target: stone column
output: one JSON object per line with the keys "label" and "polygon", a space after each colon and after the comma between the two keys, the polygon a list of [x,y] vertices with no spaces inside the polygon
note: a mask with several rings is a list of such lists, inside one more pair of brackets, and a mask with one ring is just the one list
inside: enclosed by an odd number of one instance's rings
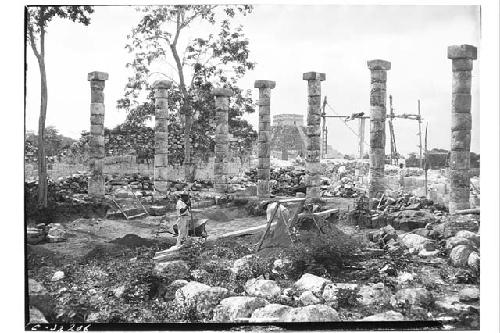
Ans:
{"label": "stone column", "polygon": [[227,175],[228,171],[227,164],[229,146],[228,141],[229,137],[228,124],[228,120],[229,98],[234,94],[230,89],[220,88],[216,88],[212,91],[215,96],[216,119],[215,140],[215,151],[214,174],[214,185],[216,192],[222,194],[226,192],[227,188]]}
{"label": "stone column", "polygon": [[476,47],[469,45],[456,45],[448,47],[448,58],[452,60],[452,115],[451,138],[450,167],[450,194],[449,211],[453,214],[456,210],[467,209],[470,207],[469,199],[470,195],[470,177],[469,173],[470,163],[470,152],[471,130],[472,121],[471,114],[471,81],[472,77],[471,73],[473,66],[473,60],[477,59],[477,51]]}
{"label": "stone column", "polygon": [[91,95],[91,100],[90,111],[91,115],[90,120],[91,124],[90,133],[91,134],[89,143],[90,151],[90,160],[89,164],[90,168],[90,176],[88,182],[88,192],[89,196],[100,198],[103,198],[105,194],[105,182],[103,172],[103,168],[105,155],[104,134],[104,118],[105,114],[104,95],[105,80],[109,77],[108,73],[94,71],[88,74],[88,81],[90,81]]}
{"label": "stone column", "polygon": [[154,90],[155,106],[155,141],[154,164],[154,182],[155,190],[162,192],[167,191],[168,187],[168,170],[167,172],[168,164],[168,90],[171,86],[173,82],[166,80],[159,80],[154,82],[152,86]]}
{"label": "stone column", "polygon": [[380,197],[385,191],[384,176],[385,152],[385,143],[386,139],[385,132],[386,108],[386,92],[387,70],[391,70],[391,63],[386,60],[369,60],[367,64],[371,74],[370,107],[370,160],[369,195],[370,198]]}
{"label": "stone column", "polygon": [[254,88],[259,88],[259,123],[258,146],[258,175],[257,194],[259,198],[266,198],[270,197],[269,181],[270,179],[270,158],[271,144],[270,105],[271,89],[275,88],[275,81],[261,80],[256,80],[254,84]]}
{"label": "stone column", "polygon": [[321,114],[321,81],[325,81],[326,77],[325,73],[311,72],[303,73],[303,80],[308,80],[308,103],[307,126],[306,133],[308,137],[306,151],[306,171],[308,175],[306,187],[306,197],[312,199],[320,199],[321,195],[320,188],[321,183],[320,166],[320,158],[321,140],[320,136]]}

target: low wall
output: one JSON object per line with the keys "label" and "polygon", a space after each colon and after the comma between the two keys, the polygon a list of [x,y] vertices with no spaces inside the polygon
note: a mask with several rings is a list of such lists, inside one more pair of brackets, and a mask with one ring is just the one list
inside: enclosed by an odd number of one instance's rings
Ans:
{"label": "low wall", "polygon": [[[122,175],[136,173],[145,176],[153,177],[154,168],[153,164],[141,163],[136,163],[136,157],[131,155],[124,156],[114,156],[106,157],[103,170],[104,174]],[[48,177],[55,180],[60,177],[65,177],[80,172],[84,172],[88,171],[88,166],[84,164],[76,164],[57,162],[48,165]],[[214,158],[210,158],[208,162],[201,162],[196,165],[195,179],[214,180]],[[256,163],[241,163],[239,159],[235,159],[228,164],[228,176],[234,176],[239,175],[250,169],[250,167],[254,167]],[[184,167],[181,165],[173,165],[168,168],[169,180],[180,180],[184,178]],[[25,163],[25,181],[34,180],[37,176],[37,163]]]}

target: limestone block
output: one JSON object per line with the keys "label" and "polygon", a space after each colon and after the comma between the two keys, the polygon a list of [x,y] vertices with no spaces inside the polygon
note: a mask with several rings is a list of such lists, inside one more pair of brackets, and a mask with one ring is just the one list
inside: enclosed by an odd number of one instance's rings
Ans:
{"label": "limestone block", "polygon": [[91,128],[90,133],[93,135],[104,135],[104,125],[102,124],[91,124]]}
{"label": "limestone block", "polygon": [[[155,103],[162,102],[166,102],[168,97],[168,90],[166,89],[156,89],[154,93]],[[158,105],[157,103],[156,105]]]}
{"label": "limestone block", "polygon": [[470,152],[468,151],[451,151],[450,154],[450,168],[453,170],[466,170],[470,169]]}
{"label": "limestone block", "polygon": [[213,91],[212,91],[215,96],[220,97],[220,96],[229,97],[233,96],[233,92],[231,89],[223,88],[214,88]]}
{"label": "limestone block", "polygon": [[473,61],[472,59],[460,58],[458,59],[454,59],[452,62],[452,71],[472,71],[473,67]]}
{"label": "limestone block", "polygon": [[316,108],[321,108],[321,96],[308,96],[308,105],[310,106],[312,105],[318,107]]}
{"label": "limestone block", "polygon": [[386,82],[387,80],[387,72],[384,70],[371,70],[371,83],[378,82]]}
{"label": "limestone block", "polygon": [[385,91],[374,91],[372,90],[370,94],[370,105],[373,106],[378,106],[385,107],[386,103],[386,95]]}
{"label": "limestone block", "polygon": [[260,122],[259,123],[259,132],[262,131],[270,131],[271,129],[271,125],[270,121],[268,122],[262,121]]}
{"label": "limestone block", "polygon": [[261,180],[259,179],[257,183],[257,195],[260,197],[270,197],[269,182],[268,180]]}
{"label": "limestone block", "polygon": [[91,116],[94,116],[99,115],[104,116],[105,112],[105,107],[103,103],[99,102],[98,103],[94,102],[90,104],[90,110]]}
{"label": "limestone block", "polygon": [[470,149],[471,135],[470,130],[459,130],[455,131],[452,131],[451,148],[452,151],[470,151]]}
{"label": "limestone block", "polygon": [[270,156],[271,147],[270,143],[259,143],[258,148],[258,157],[261,158],[269,158]]}
{"label": "limestone block", "polygon": [[259,122],[263,122],[270,123],[271,121],[271,117],[269,112],[262,112],[262,110],[260,110],[259,113]]}
{"label": "limestone block", "polygon": [[373,59],[375,60],[371,60],[367,61],[367,65],[370,70],[390,70],[391,68],[391,63],[388,61],[383,60],[379,59]]}
{"label": "limestone block", "polygon": [[155,168],[156,166],[160,167],[164,167],[168,166],[168,155],[166,154],[155,154],[154,158]]}
{"label": "limestone block", "polygon": [[452,113],[470,113],[471,105],[471,95],[469,94],[461,94],[457,93],[452,95]]}
{"label": "limestone block", "polygon": [[477,59],[477,48],[471,45],[467,45],[465,44],[463,45],[456,45],[448,46],[448,58],[451,59]]}
{"label": "limestone block", "polygon": [[465,130],[470,131],[472,127],[472,117],[470,113],[452,113],[452,120],[451,129],[452,131]]}
{"label": "limestone block", "polygon": [[155,111],[155,119],[158,120],[166,120],[168,117],[168,109],[166,108],[157,108]]}
{"label": "limestone block", "polygon": [[309,80],[308,83],[308,96],[320,96],[321,94],[321,81],[317,80]]}
{"label": "limestone block", "polygon": [[229,107],[229,98],[223,97],[217,97],[215,101],[215,108],[219,111],[223,111],[227,112],[227,110]]}
{"label": "limestone block", "polygon": [[256,80],[254,83],[254,88],[267,88],[271,89],[275,88],[276,84],[276,82],[275,81],[267,80]]}
{"label": "limestone block", "polygon": [[326,75],[325,73],[313,72],[306,72],[308,73],[303,73],[303,80],[316,80],[323,81],[326,79]]}
{"label": "limestone block", "polygon": [[264,157],[266,158],[260,158],[258,159],[259,167],[263,169],[270,168],[270,158]]}
{"label": "limestone block", "polygon": [[455,71],[452,75],[452,92],[453,94],[457,93],[462,94],[470,94],[471,90],[471,87],[472,75],[470,71]]}
{"label": "limestone block", "polygon": [[266,180],[270,179],[270,169],[268,168],[258,168],[257,171],[257,178],[262,180]]}
{"label": "limestone block", "polygon": [[[267,107],[268,111],[269,109],[270,104],[271,106],[271,101],[270,97],[261,97],[257,102],[257,103],[259,106],[260,107]],[[259,110],[261,110],[260,108]]]}
{"label": "limestone block", "polygon": [[386,118],[386,110],[385,106],[374,105],[370,105],[370,117],[371,121],[378,121],[381,123],[377,125],[384,128],[385,128],[384,124],[386,124],[384,122]]}
{"label": "limestone block", "polygon": [[103,125],[104,123],[104,115],[91,115],[90,120],[91,124],[99,125]]}
{"label": "limestone block", "polygon": [[88,74],[88,81],[103,81],[108,80],[109,76],[109,74],[105,72],[94,71],[89,73]]}
{"label": "limestone block", "polygon": [[168,136],[168,123],[165,121],[160,121],[157,119],[156,118],[155,127],[155,133],[160,133],[158,132],[167,133]]}

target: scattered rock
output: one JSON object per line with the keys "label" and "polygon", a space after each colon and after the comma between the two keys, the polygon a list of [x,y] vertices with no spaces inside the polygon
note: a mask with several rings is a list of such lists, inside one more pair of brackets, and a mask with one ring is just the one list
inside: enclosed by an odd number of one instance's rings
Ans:
{"label": "scattered rock", "polygon": [[212,287],[206,291],[199,294],[196,299],[196,311],[201,314],[208,318],[212,318],[214,309],[220,302],[223,299],[228,296],[229,292],[226,288],[218,287]]}
{"label": "scattered rock", "polygon": [[395,295],[395,301],[393,306],[400,305],[408,304],[412,306],[426,307],[432,303],[432,295],[427,289],[423,288],[405,288],[407,289],[402,289],[398,291]]}
{"label": "scattered rock", "polygon": [[126,287],[124,286],[120,286],[114,289],[113,290],[113,294],[118,298],[122,297],[126,289]]}
{"label": "scattered rock", "polygon": [[474,250],[472,246],[466,245],[457,245],[457,246],[453,248],[449,255],[451,264],[454,266],[458,267],[462,267],[467,265],[469,256],[473,251]]}
{"label": "scattered rock", "polygon": [[479,253],[474,251],[475,252],[471,252],[468,258],[467,265],[472,268],[476,271],[479,271],[480,267],[480,257]]}
{"label": "scattered rock", "polygon": [[463,302],[471,302],[479,300],[480,296],[480,289],[476,287],[468,287],[459,291],[459,300]]}
{"label": "scattered rock", "polygon": [[48,323],[48,322],[42,312],[36,308],[30,306],[29,311],[29,315],[30,317],[29,322],[32,323]]}
{"label": "scattered rock", "polygon": [[211,287],[205,284],[194,281],[191,281],[182,287],[177,290],[175,294],[175,302],[182,306],[195,305],[196,301],[196,297],[202,293],[208,291]]}
{"label": "scattered rock", "polygon": [[189,267],[187,263],[183,260],[176,260],[174,261],[160,262],[155,264],[154,270],[153,270],[156,275],[164,277],[164,276],[173,277],[180,279],[184,278],[189,277]]}
{"label": "scattered rock", "polygon": [[360,321],[400,321],[404,320],[404,316],[400,313],[391,310],[386,312],[365,317]]}
{"label": "scattered rock", "polygon": [[178,289],[183,287],[189,283],[187,280],[181,279],[177,279],[179,280],[174,280],[170,285],[171,288],[174,289]]}
{"label": "scattered rock", "polygon": [[255,255],[248,255],[236,260],[233,264],[233,265],[231,269],[232,273],[237,277],[248,271],[250,268],[250,262],[254,259]]}
{"label": "scattered rock", "polygon": [[244,288],[246,292],[249,296],[263,297],[267,299],[276,297],[281,294],[281,289],[276,282],[272,280],[258,279],[251,279],[246,282]]}
{"label": "scattered rock", "polygon": [[56,271],[53,275],[51,279],[51,281],[54,281],[52,282],[58,281],[64,278],[65,276],[64,272],[62,271]]}
{"label": "scattered rock", "polygon": [[393,219],[393,224],[394,228],[402,230],[409,231],[419,228],[423,228],[430,222],[434,221],[434,216],[430,212],[422,210],[402,210],[402,211],[395,213],[390,214]]}
{"label": "scattered rock", "polygon": [[398,275],[396,279],[398,283],[398,284],[402,285],[414,280],[414,279],[416,275],[415,273],[403,272],[402,273]]}
{"label": "scattered rock", "polygon": [[251,318],[255,321],[262,322],[274,322],[281,321],[281,317],[285,316],[285,313],[292,309],[292,307],[284,305],[278,304],[269,304],[261,308],[256,309],[252,314]]}
{"label": "scattered rock", "polygon": [[57,223],[53,223],[55,224],[51,224],[49,230],[48,229],[47,240],[50,242],[63,242],[65,241],[67,237],[67,233],[66,231],[61,224]]}
{"label": "scattered rock", "polygon": [[329,305],[334,308],[338,308],[338,292],[343,289],[354,291],[358,288],[358,284],[335,283],[337,284],[331,283],[331,284],[327,284],[324,288],[322,295],[323,300]]}
{"label": "scattered rock", "polygon": [[455,237],[460,238],[462,238],[470,240],[474,243],[474,245],[479,247],[480,243],[480,239],[479,235],[471,231],[467,230],[459,230],[455,235]]}
{"label": "scattered rock", "polygon": [[316,295],[320,295],[324,287],[327,283],[331,283],[331,281],[322,277],[319,277],[309,273],[304,273],[300,279],[295,282],[295,286],[297,290],[302,291],[307,291],[307,290],[312,292]]}
{"label": "scattered rock", "polygon": [[392,295],[390,289],[386,287],[383,283],[379,283],[372,285],[368,285],[360,287],[358,294],[362,297],[359,300],[360,304],[365,306],[380,305],[389,305],[390,301]]}
{"label": "scattered rock", "polygon": [[267,301],[261,298],[244,296],[234,296],[227,298],[223,299],[220,303],[214,310],[213,320],[217,322],[236,322],[243,318],[249,318],[256,309],[261,308],[269,304]]}
{"label": "scattered rock", "polygon": [[302,307],[294,308],[288,311],[281,317],[281,321],[286,322],[321,322],[338,321],[339,319],[338,313],[334,309],[327,305],[321,304],[316,305],[310,305]]}
{"label": "scattered rock", "polygon": [[454,236],[455,237],[451,237],[446,240],[445,248],[448,250],[451,250],[456,246],[460,245],[475,246],[474,242],[472,240],[465,238]]}
{"label": "scattered rock", "polygon": [[419,251],[418,256],[424,258],[426,258],[435,257],[439,255],[440,251],[436,249],[437,250],[429,251],[425,249],[423,249]]}
{"label": "scattered rock", "polygon": [[302,305],[312,305],[321,303],[323,301],[317,297],[310,291],[305,291],[300,295],[299,300]]}

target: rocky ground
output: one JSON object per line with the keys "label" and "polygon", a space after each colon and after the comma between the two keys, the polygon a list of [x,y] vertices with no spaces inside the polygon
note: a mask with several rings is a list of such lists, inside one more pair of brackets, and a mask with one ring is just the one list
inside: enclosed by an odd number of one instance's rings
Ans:
{"label": "rocky ground", "polygon": [[27,266],[29,281],[30,321],[35,322],[239,322],[277,322],[315,321],[437,321],[443,329],[477,329],[479,325],[479,215],[450,216],[440,211],[432,212],[420,207],[412,213],[391,212],[396,216],[385,219],[387,225],[376,228],[361,228],[344,213],[326,235],[318,235],[311,231],[301,231],[308,236],[288,248],[265,248],[255,254],[255,246],[262,232],[227,238],[216,238],[226,232],[265,223],[265,216],[250,217],[229,209],[221,214],[214,211],[211,218],[218,221],[208,225],[209,238],[205,243],[195,242],[167,261],[153,262],[155,252],[169,248],[175,240],[164,234],[158,238],[152,231],[158,223],[155,217],[135,221],[86,219],[60,225],[62,242],[28,245]]}

